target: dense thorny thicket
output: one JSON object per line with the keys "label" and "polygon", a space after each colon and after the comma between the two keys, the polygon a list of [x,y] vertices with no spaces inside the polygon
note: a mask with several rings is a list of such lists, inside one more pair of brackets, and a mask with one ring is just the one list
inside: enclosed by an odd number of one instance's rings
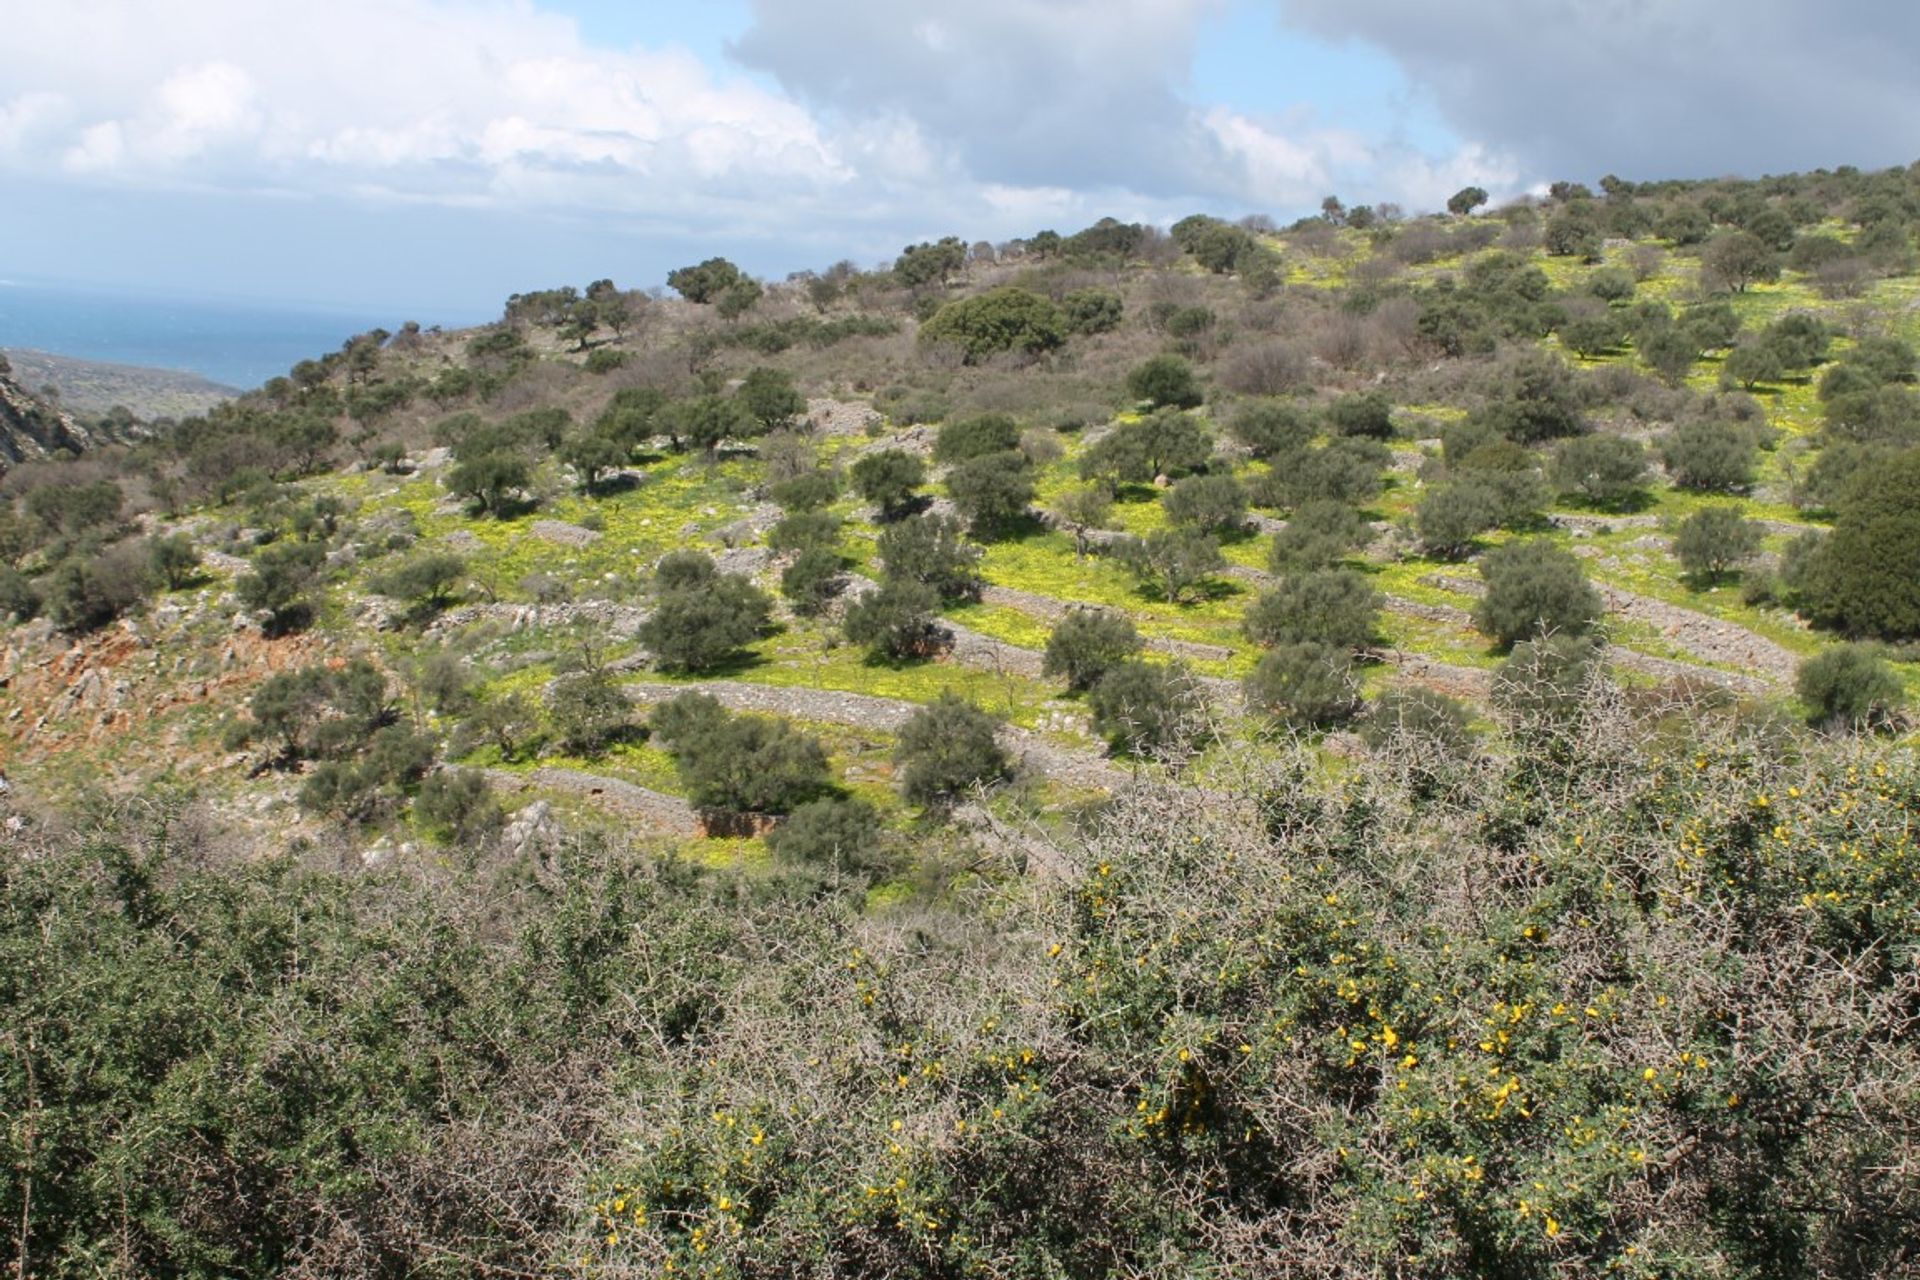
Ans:
{"label": "dense thorny thicket", "polygon": [[1329,780],[1304,757],[1187,787],[1143,785],[1057,838],[1000,833],[1032,876],[988,875],[943,904],[863,917],[807,875],[745,881],[582,847],[543,860],[341,875],[274,858],[222,859],[167,805],[14,840],[0,857],[0,1105],[6,1116],[0,1208],[26,1275],[663,1273],[752,1277],[807,1275],[1837,1276],[1914,1274],[1920,1194],[1920,771],[1910,753],[1856,745],[1786,746],[1763,728],[1646,735],[1617,694],[1600,690],[1569,724],[1510,725],[1518,751],[1450,764],[1389,738],[1373,759]]}

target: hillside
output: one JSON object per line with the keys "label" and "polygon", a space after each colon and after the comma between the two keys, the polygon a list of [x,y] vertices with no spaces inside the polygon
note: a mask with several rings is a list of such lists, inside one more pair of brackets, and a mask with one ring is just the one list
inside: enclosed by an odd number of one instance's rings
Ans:
{"label": "hillside", "polygon": [[4,351],[20,384],[35,388],[56,387],[61,405],[68,413],[96,419],[119,407],[141,420],[176,419],[202,414],[239,394],[239,390],[188,372],[94,361],[15,347]]}
{"label": "hillside", "polygon": [[71,416],[28,392],[19,380],[19,374],[0,361],[0,465],[79,452],[95,444],[93,435],[73,420]]}
{"label": "hillside", "polygon": [[[889,270],[839,267],[767,284],[716,258],[673,273],[675,297],[599,283],[510,298],[499,323],[469,332],[375,331],[152,439],[14,467],[1,486],[0,760],[39,861],[7,872],[62,909],[61,954],[168,947],[140,913],[81,900],[150,893],[194,937],[259,920],[262,953],[207,958],[208,973],[277,970],[288,900],[328,920],[318,962],[345,973],[390,952],[433,993],[330,987],[293,1038],[341,1036],[376,1098],[321,1189],[336,1235],[306,1235],[268,1209],[151,1229],[153,1258],[193,1241],[279,1240],[320,1272],[417,1268],[416,1227],[372,1202],[442,1206],[446,1255],[646,1274],[1272,1274],[1285,1258],[1314,1275],[1907,1274],[1920,1262],[1893,1226],[1917,1210],[1913,694],[1920,689],[1920,172],[1836,172],[1752,182],[1559,184],[1548,200],[1406,220],[1339,206],[1287,228],[1210,219],[909,247]],[[198,850],[136,894],[96,845],[61,844],[59,816],[137,798],[126,847]],[[397,1032],[374,1010],[419,999],[503,1032],[497,1060],[430,1018]],[[429,1121],[406,1063],[417,1051],[452,1099]],[[271,1058],[274,1012],[259,1008],[235,1053]],[[190,1005],[222,982],[167,951]],[[499,1193],[426,1189],[443,1164]],[[19,400],[37,441],[64,420]],[[181,1167],[180,1203],[221,1178]],[[432,921],[444,954],[395,921]]]}

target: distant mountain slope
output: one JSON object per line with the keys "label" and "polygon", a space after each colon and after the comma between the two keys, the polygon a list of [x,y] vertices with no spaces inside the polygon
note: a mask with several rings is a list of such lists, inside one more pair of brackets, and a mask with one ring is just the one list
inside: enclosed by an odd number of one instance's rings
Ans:
{"label": "distant mountain slope", "polygon": [[99,416],[120,405],[141,419],[178,418],[200,414],[239,394],[238,390],[187,371],[93,361],[29,349],[8,349],[3,353],[13,366],[15,380],[23,386],[37,390],[49,385],[57,388],[61,406],[72,413],[87,417]]}

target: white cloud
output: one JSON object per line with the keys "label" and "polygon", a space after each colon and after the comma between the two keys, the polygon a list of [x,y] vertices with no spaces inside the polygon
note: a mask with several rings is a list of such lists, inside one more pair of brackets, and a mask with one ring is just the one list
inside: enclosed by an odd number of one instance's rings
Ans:
{"label": "white cloud", "polygon": [[1335,0],[1278,0],[1278,11],[1293,26],[1333,40],[1357,39],[1387,52],[1462,133],[1519,158],[1531,179],[1593,179],[1611,170],[1630,180],[1781,172],[1851,163],[1870,166],[1907,163],[1920,153],[1920,102],[1913,93],[1914,66],[1920,61],[1920,6],[1888,0],[1657,0]]}
{"label": "white cloud", "polygon": [[571,21],[519,0],[66,0],[16,8],[0,48],[0,180],[31,178],[102,187],[321,197],[381,208],[420,205],[568,219],[575,228],[707,243],[751,258],[753,245],[780,245],[787,260],[884,259],[912,240],[946,234],[1000,239],[1048,226],[1067,232],[1105,215],[1165,223],[1197,210],[1232,213],[1309,207],[1330,190],[1434,206],[1456,173],[1493,187],[1501,162],[1477,149],[1438,159],[1295,117],[1257,117],[1189,83],[1198,30],[1230,0],[758,0],[733,54],[767,81],[712,66],[667,43],[616,50],[589,45]]}
{"label": "white cloud", "polygon": [[337,0],[323,7],[242,0],[74,0],[31,8],[0,45],[0,84],[21,89],[0,108],[0,163],[17,172],[57,168],[98,181],[337,190],[372,185],[451,203],[540,201],[552,195],[615,211],[676,202],[678,185],[758,183],[809,192],[846,182],[852,174],[805,110],[744,80],[718,78],[690,54],[673,49],[611,52],[585,45],[571,24],[525,4],[478,0]]}

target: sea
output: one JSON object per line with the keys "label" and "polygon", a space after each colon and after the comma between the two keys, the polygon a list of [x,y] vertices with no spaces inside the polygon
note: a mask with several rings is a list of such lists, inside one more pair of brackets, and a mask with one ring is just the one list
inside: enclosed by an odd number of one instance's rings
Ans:
{"label": "sea", "polygon": [[435,318],[297,303],[274,303],[172,293],[113,290],[94,285],[0,278],[0,348],[28,348],[87,360],[189,371],[236,389],[251,389],[287,371],[297,362],[338,350],[346,339],[378,326],[396,331],[407,318],[430,324]]}

